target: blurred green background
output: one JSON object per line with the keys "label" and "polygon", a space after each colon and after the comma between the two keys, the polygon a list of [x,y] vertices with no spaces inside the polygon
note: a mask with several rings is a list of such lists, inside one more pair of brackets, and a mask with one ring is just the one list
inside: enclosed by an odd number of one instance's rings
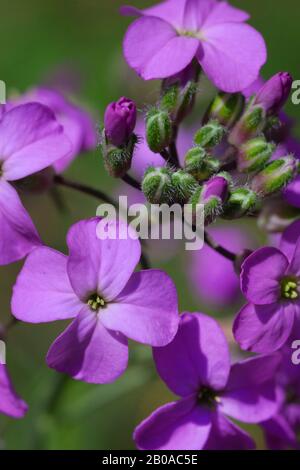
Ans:
{"label": "blurred green background", "polygon": [[[131,437],[134,426],[157,406],[170,398],[169,393],[157,378],[152,364],[150,348],[132,344],[129,370],[116,383],[104,386],[93,386],[64,378],[48,369],[45,363],[45,355],[50,344],[65,324],[17,325],[10,333],[7,346],[8,364],[16,388],[31,407],[25,420],[14,421],[0,415],[0,447],[11,449],[129,449],[134,447]],[[118,15],[121,0],[0,0],[1,25],[0,36],[1,79],[5,81],[10,92],[21,91],[51,79],[61,67],[67,66],[80,71],[82,83],[78,98],[90,107],[99,123],[106,104],[122,95],[127,95],[137,100],[141,107],[156,97],[157,83],[144,83],[129,70],[122,57],[122,38],[130,19]],[[231,2],[250,12],[252,24],[263,33],[268,46],[269,60],[263,71],[265,78],[280,70],[289,70],[296,79],[300,79],[299,51],[300,47],[299,29],[300,7],[299,0],[244,0]],[[24,195],[23,199],[33,218],[45,243],[65,252],[65,235],[70,224],[79,219],[95,215],[97,203],[90,198],[62,190],[67,210],[59,213],[49,194],[34,197]],[[114,182],[105,173],[96,151],[76,160],[67,173],[73,178],[112,192]],[[174,279],[178,288],[181,309],[213,312],[191,295],[183,269],[184,257],[180,254],[168,263],[159,262],[155,266],[162,266]],[[22,263],[0,268],[0,323],[9,322],[10,310],[9,306],[12,286]],[[299,118],[300,108],[290,103],[287,108],[292,117]],[[142,7],[152,5],[152,1],[134,0],[132,4]],[[204,106],[212,91],[208,88],[208,96],[199,101]],[[231,313],[220,310],[216,314],[220,317]],[[256,433],[260,447],[262,443],[260,434]],[[300,136],[299,123],[295,129]]]}

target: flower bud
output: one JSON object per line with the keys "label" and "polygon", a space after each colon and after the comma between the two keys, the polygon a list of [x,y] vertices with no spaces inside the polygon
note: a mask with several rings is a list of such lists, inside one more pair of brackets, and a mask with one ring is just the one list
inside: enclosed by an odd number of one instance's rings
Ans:
{"label": "flower bud", "polygon": [[241,145],[248,140],[257,136],[262,132],[265,127],[267,122],[265,110],[260,106],[254,106],[250,104],[245,112],[232,130],[227,141],[238,149]]}
{"label": "flower bud", "polygon": [[258,203],[258,199],[254,191],[244,187],[240,187],[233,190],[231,192],[224,210],[224,214],[223,217],[227,219],[231,219],[240,218],[246,215],[250,212],[254,211]]}
{"label": "flower bud", "polygon": [[272,143],[268,143],[264,137],[258,137],[248,141],[240,147],[238,155],[238,170],[241,172],[249,172],[258,171],[262,169],[268,161],[272,155],[275,150],[276,146]]}
{"label": "flower bud", "polygon": [[267,114],[272,115],[277,114],[282,108],[286,102],[289,96],[292,86],[293,80],[290,74],[286,72],[279,72],[270,79],[265,84],[259,91],[256,96],[254,101],[254,105],[258,105],[262,106],[265,110]]}
{"label": "flower bud", "polygon": [[198,188],[198,184],[192,175],[189,174],[182,170],[179,170],[172,174],[171,180],[175,194],[176,202],[181,204],[185,204],[189,199],[194,192]]}
{"label": "flower bud", "polygon": [[118,147],[127,143],[130,137],[134,130],[136,123],[136,119],[137,115],[136,106],[134,102],[127,98],[123,97],[119,99],[119,101],[110,103],[106,109],[104,117],[104,124],[106,137],[109,143],[113,144],[114,146]]}
{"label": "flower bud", "polygon": [[275,160],[267,165],[264,170],[263,170],[254,177],[251,184],[251,188],[257,193],[263,196],[267,196],[277,192],[283,189],[286,185],[296,175],[298,168],[298,163],[294,157],[290,155],[279,159]]}
{"label": "flower bud", "polygon": [[185,157],[185,171],[192,175],[199,182],[207,180],[211,175],[217,172],[220,167],[220,163],[219,160],[209,156],[206,152],[204,148],[198,146],[193,148],[188,151]]}
{"label": "flower bud", "polygon": [[146,171],[143,179],[142,186],[142,190],[147,200],[152,204],[173,204],[175,199],[175,194],[171,179],[172,173],[169,168],[161,167],[149,167]]}
{"label": "flower bud", "polygon": [[107,171],[112,177],[117,178],[122,178],[129,170],[131,166],[132,159],[135,146],[137,142],[137,138],[135,134],[132,134],[128,142],[128,144],[120,147],[116,147],[112,145],[102,145],[104,164]]}
{"label": "flower bud", "polygon": [[160,108],[172,114],[177,108],[180,90],[179,86],[177,84],[173,84],[165,89],[162,96],[160,103]]}
{"label": "flower bud", "polygon": [[240,117],[244,109],[245,99],[243,95],[239,93],[231,94],[220,92],[215,98],[209,107],[205,115],[204,123],[207,123],[210,119],[214,119],[227,128],[231,128],[237,121]]}
{"label": "flower bud", "polygon": [[211,179],[202,186],[197,189],[191,197],[189,202],[192,206],[193,210],[196,210],[196,206],[199,204],[204,204],[204,211],[205,223],[208,224],[212,223],[216,218],[221,213],[223,205],[226,200],[228,196],[228,182],[226,178],[217,175]]}
{"label": "flower bud", "polygon": [[148,112],[146,119],[146,132],[147,142],[150,149],[155,153],[160,153],[164,149],[171,143],[173,135],[172,122],[168,112],[155,108]]}
{"label": "flower bud", "polygon": [[225,135],[225,128],[219,124],[217,120],[212,120],[198,131],[197,132],[194,137],[194,141],[196,144],[205,148],[212,148],[220,144],[222,140]]}

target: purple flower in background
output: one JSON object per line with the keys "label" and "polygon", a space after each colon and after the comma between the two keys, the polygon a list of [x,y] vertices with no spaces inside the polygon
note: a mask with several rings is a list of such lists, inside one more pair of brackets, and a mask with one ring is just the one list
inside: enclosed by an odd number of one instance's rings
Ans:
{"label": "purple flower in background", "polygon": [[133,132],[136,124],[137,115],[137,111],[135,103],[131,100],[125,97],[121,97],[117,102],[113,102],[109,104],[105,111],[104,120],[105,132],[108,139],[112,144],[116,146],[120,146],[127,143],[129,138]]}
{"label": "purple flower in background", "polygon": [[10,183],[21,179],[39,171],[54,163],[57,159],[62,158],[69,154],[71,146],[70,142],[64,134],[62,126],[57,122],[54,115],[50,109],[40,104],[32,103],[19,106],[4,113],[0,121],[0,230],[1,234],[0,247],[0,265],[7,264],[23,258],[36,246],[41,244],[40,238],[33,224],[29,215],[23,206],[16,191]]}
{"label": "purple flower in background", "polygon": [[[203,248],[192,255],[188,269],[188,274],[194,293],[201,301],[218,308],[225,308],[240,299],[239,279],[233,267],[233,263],[205,244]],[[209,228],[209,232],[216,241],[229,250],[233,250],[239,252],[246,248],[253,247],[253,241],[240,229],[227,226],[223,227]]]}
{"label": "purple flower in background", "polygon": [[266,59],[266,47],[262,36],[253,28],[244,22],[250,17],[247,13],[231,6],[226,2],[220,2],[216,0],[168,0],[143,11],[130,7],[123,7],[121,11],[126,15],[134,15],[141,16],[129,27],[124,40],[124,55],[129,65],[140,75],[145,79],[161,79],[170,77],[182,71],[196,58],[207,76],[219,89],[229,92],[237,92],[247,87],[258,77],[260,70]]}
{"label": "purple flower in background", "polygon": [[242,349],[262,353],[272,352],[280,348],[285,344],[293,330],[299,323],[300,319],[300,253],[299,222],[297,221],[284,232],[279,249],[272,247],[264,247],[257,250],[246,259],[242,267],[241,278],[241,289],[249,303],[242,308],[235,320],[233,329],[235,338]]}
{"label": "purple flower in background", "polygon": [[2,413],[16,419],[23,418],[26,413],[28,409],[27,405],[16,393],[9,377],[7,369],[5,365],[0,364],[0,413]]}
{"label": "purple flower in background", "polygon": [[[126,370],[128,359],[127,337],[136,341],[154,346],[163,346],[170,342],[176,333],[178,326],[177,293],[172,280],[163,272],[156,270],[133,272],[139,260],[141,252],[140,241],[131,237],[101,240],[97,236],[97,226],[102,219],[94,218],[78,222],[68,232],[67,241],[69,252],[68,257],[54,250],[44,247],[34,250],[28,257],[14,287],[12,302],[12,311],[16,318],[33,323],[38,323],[75,318],[68,328],[58,337],[49,350],[46,360],[49,366],[61,372],[67,373],[76,379],[94,383],[106,383],[114,380]],[[108,231],[116,227],[113,221],[107,223]],[[122,223],[118,228],[126,230]]]}
{"label": "purple flower in background", "polygon": [[254,448],[254,443],[248,435],[226,417],[229,416],[242,422],[255,423],[268,419],[276,413],[278,407],[273,376],[278,366],[278,355],[263,356],[243,361],[231,366],[228,346],[224,334],[214,319],[202,314],[186,314],[182,316],[178,332],[173,342],[164,348],[154,348],[154,358],[158,372],[171,391],[181,398],[158,409],[137,427],[133,435],[138,449],[202,450],[200,449],[215,450],[231,449],[238,450]]}
{"label": "purple flower in background", "polygon": [[96,125],[89,113],[83,109],[75,105],[70,101],[65,98],[63,94],[53,89],[40,87],[31,90],[14,101],[9,103],[9,107],[31,102],[37,102],[49,107],[53,111],[58,122],[63,126],[65,134],[72,144],[72,148],[68,154],[53,163],[53,167],[57,173],[63,172],[80,153],[94,149],[96,146],[97,140]]}
{"label": "purple flower in background", "polygon": [[290,74],[286,72],[279,72],[269,79],[260,89],[257,93],[253,104],[262,106],[268,114],[277,114],[282,108],[286,102],[289,96],[291,89],[293,80]]}

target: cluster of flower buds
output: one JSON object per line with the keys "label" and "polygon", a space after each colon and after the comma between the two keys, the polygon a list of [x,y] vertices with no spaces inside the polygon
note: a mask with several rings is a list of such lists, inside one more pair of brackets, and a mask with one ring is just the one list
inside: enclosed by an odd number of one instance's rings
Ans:
{"label": "cluster of flower buds", "polygon": [[128,98],[122,97],[116,102],[110,103],[106,109],[104,119],[104,129],[103,134],[102,149],[105,167],[110,175],[116,178],[122,177],[127,173],[130,168],[134,149],[138,139],[134,132],[137,116],[136,104]]}

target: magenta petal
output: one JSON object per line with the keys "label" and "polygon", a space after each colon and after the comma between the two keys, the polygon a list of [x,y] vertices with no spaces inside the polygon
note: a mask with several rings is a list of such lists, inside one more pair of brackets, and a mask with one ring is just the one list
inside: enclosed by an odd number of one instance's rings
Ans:
{"label": "magenta petal", "polygon": [[216,4],[216,0],[186,0],[185,5],[183,19],[183,28],[191,31],[195,31],[199,30],[209,16],[213,11]]}
{"label": "magenta petal", "polygon": [[225,1],[221,1],[216,4],[214,8],[212,8],[205,20],[203,26],[205,28],[219,24],[237,22],[237,23],[247,21],[250,16],[248,13],[241,10],[232,6]]}
{"label": "magenta petal", "polygon": [[47,355],[47,362],[48,366],[55,369],[60,372],[67,373],[75,379],[84,381],[90,383],[108,383],[114,381],[126,370],[128,361],[128,347],[126,338],[121,334],[108,331],[101,323],[101,319],[87,308],[84,308],[81,312],[65,331],[56,339],[50,348]]}
{"label": "magenta petal", "polygon": [[288,203],[295,207],[300,208],[300,176],[298,176],[290,182],[287,186],[284,191],[284,197]]}
{"label": "magenta petal", "polygon": [[283,415],[278,413],[277,415],[266,421],[260,424],[265,432],[266,441],[269,449],[272,450],[281,450],[285,449],[289,446],[296,447],[297,445],[297,437],[294,431],[290,425],[288,421]]}
{"label": "magenta petal", "polygon": [[209,438],[203,450],[251,450],[255,448],[255,444],[252,438],[248,434],[233,423],[219,412],[215,412],[213,416],[212,426]]}
{"label": "magenta petal", "polygon": [[180,396],[187,396],[193,393],[197,393],[202,385],[209,386],[216,390],[222,389],[226,384],[228,378],[230,367],[230,359],[228,346],[224,335],[221,329],[215,320],[205,315],[198,313],[196,314],[186,314],[182,315],[178,332],[173,342],[164,348],[158,348],[154,349],[154,358],[158,372],[162,378],[173,392]]}
{"label": "magenta petal", "polygon": [[78,314],[82,308],[82,304],[72,289],[67,273],[67,257],[64,255],[52,249],[45,247],[41,247],[34,250],[27,258],[14,286],[12,300],[12,311],[15,317],[21,320],[32,323],[38,323],[47,322],[72,318]]}
{"label": "magenta petal", "polygon": [[265,43],[261,35],[257,31],[247,24],[229,23],[225,23],[206,28],[204,27],[202,33],[205,38],[201,43],[204,50],[199,52],[198,59],[206,74],[211,81],[220,89],[227,92],[237,92],[242,90],[249,86],[258,76],[262,66],[266,61],[266,48]]}
{"label": "magenta petal", "polygon": [[142,17],[133,22],[128,29],[124,41],[124,55],[129,65],[140,75],[146,80],[155,79],[162,79],[174,75],[184,69],[192,60],[196,53],[199,46],[199,40],[192,38],[178,36],[174,28],[165,21],[158,18],[150,17]]}
{"label": "magenta petal", "polygon": [[[97,227],[101,220],[100,218],[91,218],[93,219],[83,220],[73,225],[68,232],[67,241],[69,249],[68,272],[71,283],[75,292],[83,301],[87,300],[88,295],[95,293],[101,294],[108,301],[113,300],[122,290],[125,286],[133,272],[140,258],[141,249],[139,240],[128,237],[124,240],[118,238],[118,231],[116,231],[117,239],[109,238],[102,240],[97,237]],[[114,221],[110,221],[107,226],[112,230],[116,227],[121,230],[128,230],[124,223],[119,224]]]}
{"label": "magenta petal", "polygon": [[280,281],[284,275],[288,267],[288,261],[282,252],[275,248],[271,247],[265,247],[255,251],[254,253],[247,258],[242,267],[241,280],[241,288],[248,301],[258,305],[271,304],[279,300],[280,296]]}
{"label": "magenta petal", "polygon": [[17,180],[39,171],[49,166],[57,160],[65,156],[72,150],[70,142],[64,134],[62,126],[58,124],[52,111],[45,106],[37,103],[31,103],[18,106],[7,112],[3,117],[0,124],[0,155],[4,158],[3,169],[3,173],[6,180]]}
{"label": "magenta petal", "polygon": [[211,414],[210,409],[198,406],[194,397],[189,398],[170,403],[159,408],[153,413],[136,428],[134,434],[134,439],[136,444],[139,449],[150,450],[201,450],[207,440],[211,426]]}
{"label": "magenta petal", "polygon": [[282,237],[280,243],[280,249],[286,256],[290,261],[293,257],[295,250],[295,248],[297,241],[300,237],[300,220],[297,220],[290,225],[289,225],[287,229],[283,232]]}
{"label": "magenta petal", "polygon": [[26,413],[28,409],[27,405],[16,393],[9,377],[6,366],[0,363],[0,412],[9,416],[16,419],[23,418]]}
{"label": "magenta petal", "polygon": [[294,251],[288,271],[289,273],[296,276],[300,276],[300,239],[299,237],[294,247]]}
{"label": "magenta petal", "polygon": [[[162,19],[171,24],[176,28],[182,27],[183,23],[184,10],[187,0],[167,0],[143,10],[133,7],[127,6],[121,7],[121,13],[126,16],[149,16],[158,18]],[[207,0],[210,1],[216,1],[214,0]]]}
{"label": "magenta petal", "polygon": [[123,291],[114,300],[101,314],[101,319],[103,323],[107,328],[115,331],[119,331],[128,337],[136,341],[154,346],[164,346],[172,341],[177,331],[179,322],[177,292],[174,284],[170,277],[162,271],[154,270],[147,270],[133,274]]}
{"label": "magenta petal", "polygon": [[257,423],[269,419],[278,411],[279,403],[275,387],[275,382],[274,378],[280,364],[280,355],[276,354],[265,356],[257,357],[246,360],[233,365],[230,374],[226,390],[222,393],[220,407],[223,413],[241,421],[249,423]]}
{"label": "magenta petal", "polygon": [[242,349],[259,353],[271,353],[281,348],[286,342],[292,330],[295,316],[295,306],[290,304],[285,306],[276,304],[261,306],[256,306],[252,304],[248,304],[241,309],[235,320],[233,327],[234,337]]}
{"label": "magenta petal", "polygon": [[21,259],[42,243],[35,227],[28,213],[22,204],[16,191],[9,183],[0,178],[0,231],[1,235],[0,240],[0,265],[3,265],[11,263]]}

